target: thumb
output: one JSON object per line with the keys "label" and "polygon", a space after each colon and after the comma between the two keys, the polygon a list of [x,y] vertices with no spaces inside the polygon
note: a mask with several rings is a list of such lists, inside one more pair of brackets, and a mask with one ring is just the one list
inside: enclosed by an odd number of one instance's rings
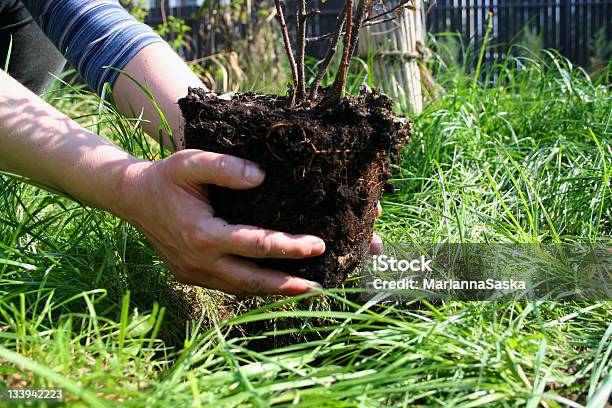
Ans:
{"label": "thumb", "polygon": [[246,189],[253,188],[261,184],[265,177],[264,171],[255,163],[233,156],[197,150],[184,150],[174,154],[166,159],[170,161],[170,166],[173,178],[180,184],[194,185],[211,184],[236,189]]}

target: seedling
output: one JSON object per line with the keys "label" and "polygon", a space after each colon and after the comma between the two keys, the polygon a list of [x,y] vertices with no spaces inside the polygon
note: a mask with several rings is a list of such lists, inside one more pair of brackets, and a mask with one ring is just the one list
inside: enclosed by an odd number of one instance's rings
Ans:
{"label": "seedling", "polygon": [[[313,234],[325,241],[325,253],[305,259],[268,259],[265,255],[250,260],[261,267],[278,270],[321,283],[324,287],[338,287],[351,272],[360,269],[366,261],[372,237],[377,205],[391,175],[390,159],[399,157],[400,150],[409,140],[411,129],[409,121],[395,116],[390,98],[374,91],[343,99],[349,66],[356,49],[361,28],[395,17],[411,3],[406,1],[387,9],[381,0],[347,0],[339,14],[334,31],[312,38],[306,36],[308,19],[319,11],[308,8],[306,0],[297,0],[295,39],[291,38],[282,4],[276,0],[277,14],[292,73],[291,89],[287,96],[246,93],[223,99],[205,89],[192,89],[179,103],[185,119],[185,143],[187,148],[233,155],[258,163],[266,172],[265,181],[255,189],[237,190],[212,185],[207,187],[207,194],[216,216],[231,224],[248,225],[295,234]],[[314,78],[307,80],[304,60],[307,42],[329,40],[329,48]],[[342,41],[343,45],[338,70],[331,86],[323,90],[320,86]]]}
{"label": "seedling", "polygon": [[[415,10],[413,0],[405,0],[389,8],[387,0],[346,0],[344,6],[338,16],[334,31],[315,37],[306,37],[307,25],[310,17],[319,14],[319,10],[314,8],[309,10],[307,6],[308,0],[296,0],[296,20],[295,41],[292,42],[281,0],[275,0],[278,21],[281,29],[284,46],[291,67],[292,81],[291,96],[289,100],[291,106],[317,106],[321,108],[330,108],[336,106],[342,99],[346,84],[349,67],[357,47],[362,28],[396,19],[406,9]],[[305,50],[308,43],[317,41],[328,41],[329,45],[326,53],[312,82],[309,90],[306,89]],[[322,99],[318,97],[321,82],[330,69],[331,63],[336,53],[341,37],[343,41],[343,49],[340,64],[332,84]],[[294,54],[292,43],[297,46]]]}

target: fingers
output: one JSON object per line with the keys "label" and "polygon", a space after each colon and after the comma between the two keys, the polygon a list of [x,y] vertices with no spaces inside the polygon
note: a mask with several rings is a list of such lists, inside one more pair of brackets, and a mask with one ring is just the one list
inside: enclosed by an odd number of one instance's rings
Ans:
{"label": "fingers", "polygon": [[321,255],[325,250],[325,242],[318,237],[307,235],[294,235],[243,225],[231,225],[218,218],[210,221],[207,226],[223,252],[254,258],[278,258],[299,259]]}
{"label": "fingers", "polygon": [[263,182],[265,175],[264,171],[255,163],[232,156],[197,150],[184,150],[174,154],[167,159],[170,172],[173,178],[180,184],[195,185],[208,184],[212,184],[235,189],[247,189],[255,187]]}
{"label": "fingers", "polygon": [[194,285],[238,295],[296,295],[322,289],[319,283],[292,276],[276,270],[262,268],[253,263],[231,256],[224,256],[207,265],[214,268],[214,272],[210,270],[193,265],[186,268],[168,264],[173,273],[178,281],[185,284]]}
{"label": "fingers", "polygon": [[370,253],[373,255],[378,255],[382,253],[384,248],[382,240],[380,236],[376,234],[374,234],[372,238],[370,249]]}
{"label": "fingers", "polygon": [[[381,254],[384,248],[383,247],[383,243],[381,238],[377,234],[373,234],[373,235],[370,248],[370,252],[372,255],[376,255]],[[375,217],[378,217],[377,218],[381,216],[383,211],[380,201],[378,203],[377,201],[377,206],[375,212]]]}
{"label": "fingers", "polygon": [[221,275],[231,293],[240,294],[256,295],[267,294],[290,295],[297,295],[322,288],[319,283],[296,277],[291,276],[282,272],[269,269],[261,268],[254,264],[243,260],[232,257],[223,257],[219,262],[219,267],[222,273]]}

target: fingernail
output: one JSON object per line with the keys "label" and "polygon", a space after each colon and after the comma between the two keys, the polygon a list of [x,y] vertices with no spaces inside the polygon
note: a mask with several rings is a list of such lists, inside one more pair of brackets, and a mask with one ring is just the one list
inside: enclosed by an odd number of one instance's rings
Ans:
{"label": "fingernail", "polygon": [[370,254],[375,255],[379,255],[383,252],[384,248],[383,243],[373,242],[370,247]]}
{"label": "fingernail", "polygon": [[370,253],[374,255],[377,255],[382,253],[384,249],[384,245],[382,239],[379,235],[375,234],[373,234],[373,235],[370,247]]}
{"label": "fingernail", "polygon": [[244,177],[247,182],[255,185],[260,184],[264,180],[265,174],[263,170],[257,165],[251,163],[247,163],[244,169]]}
{"label": "fingernail", "polygon": [[314,238],[311,242],[311,254],[315,253],[319,254],[325,251],[325,245],[324,241]]}
{"label": "fingernail", "polygon": [[317,282],[308,280],[304,280],[306,281],[308,285],[310,290],[308,291],[314,292],[322,290],[323,288],[321,284]]}

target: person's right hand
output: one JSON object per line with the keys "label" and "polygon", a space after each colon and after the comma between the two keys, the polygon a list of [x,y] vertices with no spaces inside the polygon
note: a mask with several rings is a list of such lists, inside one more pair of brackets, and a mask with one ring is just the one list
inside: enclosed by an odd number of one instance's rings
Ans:
{"label": "person's right hand", "polygon": [[213,184],[235,189],[247,189],[255,187],[263,181],[265,176],[262,170],[253,163],[231,156],[196,150],[182,150],[163,160],[152,162],[139,162],[130,165],[124,173],[120,192],[122,199],[120,216],[132,224],[148,238],[159,255],[179,281],[235,294],[276,294],[293,295],[303,293],[321,287],[318,283],[291,276],[279,271],[262,268],[239,257],[260,258],[303,258],[321,255],[325,250],[325,244],[320,238],[306,235],[294,235],[243,225],[231,225],[214,215],[204,185]]}

